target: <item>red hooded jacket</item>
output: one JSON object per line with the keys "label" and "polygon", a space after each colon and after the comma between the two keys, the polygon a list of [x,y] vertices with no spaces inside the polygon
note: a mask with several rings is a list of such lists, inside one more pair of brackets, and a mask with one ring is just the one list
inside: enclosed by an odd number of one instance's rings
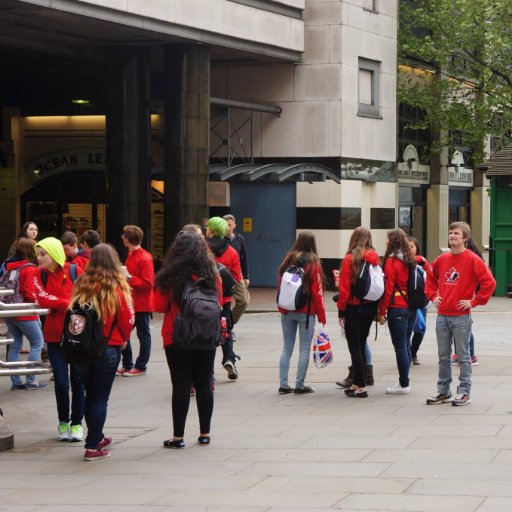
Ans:
{"label": "red hooded jacket", "polygon": [[[63,334],[65,315],[70,303],[74,285],[70,277],[69,268],[70,264],[65,261],[64,268],[58,267],[55,272],[50,272],[39,268],[38,272],[34,273],[33,280],[35,291],[35,299],[42,308],[48,308],[52,310],[46,317],[43,329],[44,340],[48,343],[59,343]],[[41,272],[47,272],[48,278],[46,288],[43,284],[41,277]],[[77,278],[84,272],[78,265],[76,268]]]}
{"label": "red hooded jacket", "polygon": [[154,271],[153,258],[149,252],[142,248],[138,248],[128,254],[125,264],[128,272],[131,276],[128,282],[132,290],[133,306],[135,312],[150,312],[154,311],[153,298],[154,276]]}
{"label": "red hooded jacket", "polygon": [[107,318],[103,320],[103,334],[106,339],[110,332],[114,318],[116,318],[116,323],[112,332],[112,334],[108,342],[109,346],[121,346],[125,341],[130,339],[130,335],[135,323],[135,316],[133,307],[128,305],[120,287],[118,291],[119,302],[115,317],[113,316]]}
{"label": "red hooded jacket", "polygon": [[[340,312],[345,311],[347,305],[356,305],[360,304],[360,300],[351,293],[352,284],[351,279],[351,270],[353,255],[350,253],[345,255],[341,265],[339,281],[339,298],[337,302],[337,307]],[[377,252],[372,249],[366,249],[363,253],[362,260],[371,265],[379,265],[379,258]]]}
{"label": "red hooded jacket", "polygon": [[[177,315],[181,310],[180,304],[172,300],[172,293],[170,290],[164,294],[161,289],[157,287],[154,296],[154,304],[156,312],[164,313],[164,318],[161,331],[163,343],[163,346],[170,345],[173,343],[173,338],[174,322]],[[219,276],[217,274],[217,289],[219,297],[219,304],[222,304],[222,282]],[[195,279],[194,275],[191,279]]]}
{"label": "red hooded jacket", "polygon": [[399,308],[408,309],[408,304],[400,292],[407,294],[407,285],[409,274],[409,269],[399,257],[389,256],[386,261],[383,269],[385,277],[385,289],[384,294],[379,303],[379,316],[385,316],[388,308]]}

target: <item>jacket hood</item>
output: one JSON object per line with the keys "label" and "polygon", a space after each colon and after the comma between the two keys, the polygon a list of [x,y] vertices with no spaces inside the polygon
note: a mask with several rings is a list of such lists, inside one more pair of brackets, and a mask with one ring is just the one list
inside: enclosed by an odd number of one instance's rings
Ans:
{"label": "jacket hood", "polygon": [[62,269],[64,266],[66,259],[62,243],[57,239],[53,237],[49,237],[42,240],[35,245],[35,248],[39,247],[43,249]]}
{"label": "jacket hood", "polygon": [[224,238],[212,237],[213,238],[208,238],[206,239],[209,246],[216,257],[221,256],[227,249],[229,245],[229,242],[225,239]]}
{"label": "jacket hood", "polygon": [[379,259],[378,255],[375,250],[372,250],[366,249],[363,254],[362,259],[371,265],[378,265],[379,263]]}
{"label": "jacket hood", "polygon": [[403,252],[399,251],[390,255],[390,257],[396,258],[402,261],[403,262],[404,260]]}

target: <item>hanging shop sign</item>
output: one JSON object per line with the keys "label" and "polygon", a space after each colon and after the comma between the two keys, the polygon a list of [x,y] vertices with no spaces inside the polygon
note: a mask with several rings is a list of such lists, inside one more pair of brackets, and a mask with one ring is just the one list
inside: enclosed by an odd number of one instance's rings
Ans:
{"label": "hanging shop sign", "polygon": [[411,183],[430,184],[430,167],[426,165],[421,165],[419,162],[419,155],[414,145],[411,144],[406,147],[402,156],[402,161],[397,164],[397,176],[400,183]]}
{"label": "hanging shop sign", "polygon": [[453,154],[451,160],[451,165],[448,169],[448,186],[469,187],[473,187],[473,169],[464,167],[464,159],[462,153],[456,149]]}
{"label": "hanging shop sign", "polygon": [[38,159],[28,163],[25,168],[31,182],[34,183],[52,175],[64,172],[82,170],[105,170],[105,150],[102,148],[76,148],[62,151],[42,156]]}

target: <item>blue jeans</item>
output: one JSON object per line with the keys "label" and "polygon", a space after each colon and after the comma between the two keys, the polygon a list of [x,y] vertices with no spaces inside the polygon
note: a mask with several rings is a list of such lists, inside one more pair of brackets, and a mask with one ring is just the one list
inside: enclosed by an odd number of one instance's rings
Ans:
{"label": "blue jeans", "polygon": [[[48,354],[53,371],[58,415],[59,422],[64,422],[69,423],[71,420],[71,425],[81,425],[84,413],[84,386],[76,370],[73,365],[69,365],[65,360],[64,353],[59,343],[51,342],[47,344]],[[70,416],[70,405],[69,392],[70,382],[72,391],[71,408],[71,419]]]}
{"label": "blue jeans", "polygon": [[449,394],[452,380],[451,352],[452,350],[452,339],[455,344],[455,348],[458,362],[460,367],[459,382],[457,393],[470,395],[472,370],[469,352],[469,344],[472,326],[472,321],[470,315],[450,316],[438,315],[436,322],[436,332],[438,348],[439,369],[437,386],[438,393]]}
{"label": "blue jeans", "polygon": [[312,338],[314,333],[315,319],[314,315],[310,315],[308,328],[306,330],[306,323],[307,315],[303,313],[290,312],[286,314],[281,314],[281,323],[283,335],[283,350],[280,359],[280,364],[279,368],[280,374],[280,387],[288,387],[288,377],[290,361],[294,348],[296,337],[297,329],[299,329],[299,356],[295,387],[299,389],[303,388],[308,367],[311,347]]}
{"label": "blue jeans", "polygon": [[[28,361],[39,361],[41,358],[41,352],[44,342],[40,320],[19,321],[11,318],[5,320],[8,330],[14,341],[9,347],[8,358],[9,362],[19,361],[23,340],[23,335],[27,338],[30,344],[30,351],[28,357]],[[20,376],[11,376],[12,385],[21,385],[22,383]],[[26,375],[26,383],[34,383],[36,379],[34,375]]]}
{"label": "blue jeans", "polygon": [[104,438],[103,429],[107,414],[107,405],[118,365],[121,357],[121,346],[107,346],[101,359],[93,363],[73,365],[80,376],[84,384],[86,393],[84,410],[87,427],[87,435],[85,443],[85,448],[90,449],[95,449],[99,443]]}
{"label": "blue jeans", "polygon": [[[146,371],[150,356],[151,350],[151,344],[150,321],[151,313],[147,312],[135,312],[135,327],[137,336],[140,344],[139,355],[135,362],[135,367],[140,370]],[[122,352],[122,365],[124,369],[129,370],[133,368],[134,366],[131,343],[129,340],[126,347]]]}
{"label": "blue jeans", "polygon": [[416,319],[417,310],[412,310],[405,308],[389,308],[387,312],[388,325],[394,347],[399,375],[400,386],[405,387],[409,387],[409,371],[412,360],[411,347],[409,342]]}

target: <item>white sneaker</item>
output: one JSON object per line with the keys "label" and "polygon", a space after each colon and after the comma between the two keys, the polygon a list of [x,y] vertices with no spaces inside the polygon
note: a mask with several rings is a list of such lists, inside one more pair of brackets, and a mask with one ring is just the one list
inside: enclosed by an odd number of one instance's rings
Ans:
{"label": "white sneaker", "polygon": [[69,441],[70,437],[70,435],[69,424],[65,422],[61,422],[58,426],[58,436],[57,440],[60,441]]}
{"label": "white sneaker", "polygon": [[69,441],[72,442],[79,442],[83,440],[83,434],[84,436],[83,427],[80,425],[71,425],[70,430],[70,434]]}
{"label": "white sneaker", "polygon": [[396,386],[386,388],[386,393],[389,394],[406,394],[410,393],[411,389],[410,386],[404,387],[401,386],[399,382],[398,382],[394,385]]}

